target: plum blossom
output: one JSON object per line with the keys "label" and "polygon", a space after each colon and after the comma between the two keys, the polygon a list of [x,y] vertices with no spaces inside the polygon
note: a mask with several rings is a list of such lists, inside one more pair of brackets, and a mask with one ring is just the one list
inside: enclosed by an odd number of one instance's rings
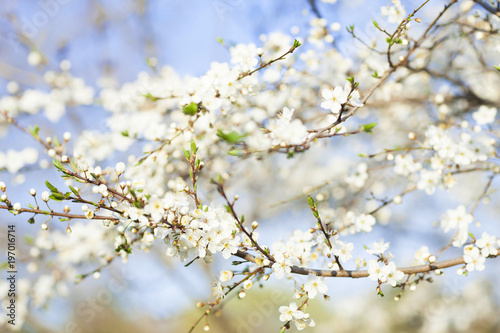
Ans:
{"label": "plum blossom", "polygon": [[477,111],[472,114],[473,119],[476,121],[477,125],[485,125],[493,123],[495,119],[497,113],[497,109],[494,107],[488,107],[483,105],[479,107]]}
{"label": "plum blossom", "polygon": [[497,240],[496,237],[485,232],[484,231],[481,238],[476,240],[475,244],[480,250],[481,248],[481,255],[485,257],[487,257],[490,255],[496,255],[498,254],[498,250],[496,247]]}
{"label": "plum blossom", "polygon": [[308,276],[308,282],[305,283],[303,288],[305,292],[307,292],[308,296],[312,299],[315,298],[318,293],[318,292],[324,294],[325,294],[328,289],[327,285],[324,282],[324,278],[320,276],[316,276],[315,274],[310,273]]}
{"label": "plum blossom", "polygon": [[338,86],[333,89],[322,89],[322,96],[324,100],[321,104],[322,108],[330,110],[332,113],[337,114],[341,110],[342,104],[346,104],[348,97],[348,93],[342,87]]}
{"label": "plum blossom", "polygon": [[485,268],[484,264],[486,260],[486,257],[482,255],[477,247],[475,247],[470,250],[469,250],[467,254],[464,254],[464,260],[466,264],[466,270],[469,271],[475,271],[473,270],[481,271]]}
{"label": "plum blossom", "polygon": [[332,253],[337,256],[338,256],[341,261],[345,263],[346,262],[350,259],[352,258],[352,253],[351,253],[354,248],[354,247],[353,243],[345,243],[340,240],[337,239],[333,242],[332,247]]}

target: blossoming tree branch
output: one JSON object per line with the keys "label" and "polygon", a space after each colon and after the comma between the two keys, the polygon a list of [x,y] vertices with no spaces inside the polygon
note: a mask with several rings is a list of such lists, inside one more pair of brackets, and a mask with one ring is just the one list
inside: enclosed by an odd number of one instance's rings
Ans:
{"label": "blossoming tree branch", "polygon": [[[382,297],[386,288],[398,288],[398,296],[452,267],[460,276],[483,270],[490,260],[497,260],[500,241],[490,231],[498,218],[478,222],[476,216],[494,193],[500,171],[497,154],[500,122],[495,118],[500,102],[498,91],[500,80],[500,9],[483,1],[443,1],[440,5],[425,1],[405,9],[399,0],[380,9],[385,21],[373,21],[371,37],[353,25],[342,31],[339,25],[324,18],[315,1],[305,2],[315,15],[307,32],[292,31],[292,36],[278,31],[261,37],[260,43],[226,45],[231,61],[224,63],[213,62],[204,76],[180,78],[171,67],[158,67],[154,58],[149,62],[152,72],[140,72],[136,81],[119,86],[103,79],[99,93],[71,74],[69,61],[62,61],[59,71],[46,71],[43,77],[50,91],[22,88],[14,81],[8,84],[9,95],[0,99],[3,132],[19,131],[30,137],[53,163],[41,166],[53,170],[43,189],[31,189],[19,203],[10,193],[10,185],[0,181],[0,208],[42,229],[31,245],[30,255],[39,260],[52,256],[47,265],[60,274],[46,276],[45,286],[58,291],[60,284],[96,277],[117,258],[123,261],[138,251],[147,251],[156,243],[166,255],[189,265],[194,263],[209,264],[216,258],[224,258],[226,268],[213,280],[213,299],[198,303],[201,315],[191,330],[199,324],[210,330],[210,315],[234,293],[243,299],[256,283],[263,284],[270,278],[290,280],[290,302],[279,307],[282,333],[293,325],[300,329],[315,325],[314,314],[306,312],[309,301],[320,295],[329,300],[325,278],[368,278]],[[427,225],[446,242],[421,245],[412,261],[389,252],[391,242],[374,236],[369,243],[360,243],[357,234],[369,236],[391,224],[391,212],[414,196],[453,196],[455,187],[472,181],[479,190],[458,205],[442,208],[438,223],[417,216],[418,223]],[[29,115],[40,113],[55,123],[72,107],[83,105],[98,105],[107,112],[107,133],[88,129],[77,135],[67,132],[58,137],[44,136],[46,130],[32,123]],[[272,212],[288,219],[285,212],[292,204],[309,212],[298,230],[274,236],[272,243],[261,241],[262,222]],[[20,151],[1,151],[0,170],[16,174],[25,170],[38,160],[38,150],[30,146]],[[40,51],[32,49],[27,62],[43,70],[46,61]],[[336,35],[351,39],[357,47],[341,53]],[[96,263],[93,270],[81,272],[78,267],[89,262]],[[112,161],[110,157],[128,152],[127,160]],[[403,223],[416,223],[408,215]]]}

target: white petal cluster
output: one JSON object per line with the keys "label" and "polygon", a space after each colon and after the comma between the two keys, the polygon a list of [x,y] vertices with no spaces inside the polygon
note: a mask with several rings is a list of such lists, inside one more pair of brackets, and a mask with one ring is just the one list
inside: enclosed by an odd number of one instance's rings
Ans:
{"label": "white petal cluster", "polygon": [[443,215],[441,219],[441,226],[444,230],[445,233],[453,229],[456,229],[453,239],[452,245],[456,247],[460,247],[467,241],[468,233],[468,228],[469,224],[473,222],[474,219],[472,215],[467,213],[465,206],[461,205],[453,210],[447,210],[446,214]]}
{"label": "white petal cluster", "polygon": [[377,260],[371,260],[368,264],[369,279],[383,283],[387,283],[394,287],[398,282],[402,280],[404,276],[403,272],[398,270],[394,262],[389,262],[387,265],[383,264],[382,267]]}
{"label": "white petal cluster", "polygon": [[279,308],[280,314],[280,321],[284,322],[293,321],[295,324],[298,330],[302,330],[307,327],[315,327],[315,322],[309,318],[309,314],[305,313],[298,309],[297,303],[293,302],[288,306],[282,306]]}

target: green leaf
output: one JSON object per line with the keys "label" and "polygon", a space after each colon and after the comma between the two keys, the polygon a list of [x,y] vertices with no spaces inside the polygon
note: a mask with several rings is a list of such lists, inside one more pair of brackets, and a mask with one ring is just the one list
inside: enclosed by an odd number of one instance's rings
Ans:
{"label": "green leaf", "polygon": [[301,43],[296,39],[295,38],[293,45],[294,48],[300,47],[301,45]]}
{"label": "green leaf", "polygon": [[388,37],[387,36],[386,41],[388,44],[392,46],[394,44],[394,40],[392,38]]}
{"label": "green leaf", "polygon": [[55,187],[48,181],[46,181],[45,184],[49,189],[52,193],[59,193],[59,190]]}
{"label": "green leaf", "polygon": [[121,135],[125,137],[129,137],[129,133],[128,130],[124,130],[126,131],[122,131],[121,134]]}
{"label": "green leaf", "polygon": [[373,75],[372,73],[372,77],[377,78],[379,78],[379,75],[377,71],[375,71]]}
{"label": "green leaf", "polygon": [[160,99],[160,98],[154,96],[149,93],[148,93],[144,95],[143,96],[150,100],[154,102]]}
{"label": "green leaf", "polygon": [[30,235],[25,235],[23,238],[24,242],[29,245],[33,245],[35,241],[33,237]]}
{"label": "green leaf", "polygon": [[373,23],[376,28],[379,28],[379,24],[374,20],[373,19]]}
{"label": "green leaf", "polygon": [[191,145],[191,151],[194,155],[196,153],[198,149],[194,140],[192,140]]}
{"label": "green leaf", "polygon": [[499,71],[500,71],[500,66],[492,66]]}
{"label": "green leaf", "polygon": [[367,157],[369,156],[366,154],[360,153],[359,152],[358,157],[364,157],[362,158]]}
{"label": "green leaf", "polygon": [[365,124],[362,125],[362,129],[364,132],[371,133],[373,128],[378,124],[374,122],[373,123]]}
{"label": "green leaf", "polygon": [[243,136],[234,131],[233,131],[229,133],[225,133],[221,130],[218,130],[216,135],[225,141],[231,144],[233,144],[240,141]]}
{"label": "green leaf", "polygon": [[199,259],[199,256],[196,257],[192,260],[186,264],[185,263],[184,267],[188,267],[189,266],[198,259]]}
{"label": "green leaf", "polygon": [[144,208],[142,206],[138,201],[134,201],[133,204],[136,208]]}
{"label": "green leaf", "polygon": [[55,201],[61,201],[65,199],[65,196],[63,194],[57,193],[53,193],[48,197],[51,199]]}
{"label": "green leaf", "polygon": [[187,115],[193,116],[194,115],[198,112],[198,104],[197,104],[193,102],[189,104],[184,106],[183,109],[183,113]]}
{"label": "green leaf", "polygon": [[219,37],[220,38],[216,38],[216,39],[219,43],[223,45],[224,43],[223,38]]}
{"label": "green leaf", "polygon": [[354,85],[354,77],[351,76],[351,77],[346,78],[347,81],[351,83],[351,85]]}
{"label": "green leaf", "polygon": [[309,205],[312,209],[315,208],[315,203],[312,197],[310,196],[308,196],[307,200]]}
{"label": "green leaf", "polygon": [[228,150],[228,154],[234,156],[242,156],[242,154],[241,150],[237,149],[233,149],[229,151]]}
{"label": "green leaf", "polygon": [[65,199],[69,198],[72,192],[66,192],[64,195]]}
{"label": "green leaf", "polygon": [[30,126],[29,129],[30,133],[35,137],[38,137],[38,134],[40,129],[36,124],[34,127]]}
{"label": "green leaf", "polygon": [[188,161],[190,160],[191,156],[190,152],[188,150],[184,149],[183,149],[185,157]]}
{"label": "green leaf", "polygon": [[64,171],[64,167],[63,165],[59,160],[55,159],[54,158],[53,163],[54,165],[57,169],[62,171],[63,169]]}

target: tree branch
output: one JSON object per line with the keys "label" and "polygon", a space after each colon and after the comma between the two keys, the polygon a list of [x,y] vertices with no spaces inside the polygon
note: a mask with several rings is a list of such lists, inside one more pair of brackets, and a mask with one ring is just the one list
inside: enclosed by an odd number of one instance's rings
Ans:
{"label": "tree branch", "polygon": [[[307,275],[312,273],[318,276],[327,277],[340,277],[361,278],[365,278],[369,276],[368,270],[326,270],[306,268],[304,267],[292,266],[291,269],[292,273],[300,275]],[[400,267],[397,269],[408,275],[428,272],[464,264],[466,264],[462,256],[455,258],[436,262],[432,264],[406,267]],[[233,255],[254,263],[256,262],[254,256],[248,253],[241,251],[239,251]],[[491,255],[487,258],[494,258],[498,256],[499,255]]]}

